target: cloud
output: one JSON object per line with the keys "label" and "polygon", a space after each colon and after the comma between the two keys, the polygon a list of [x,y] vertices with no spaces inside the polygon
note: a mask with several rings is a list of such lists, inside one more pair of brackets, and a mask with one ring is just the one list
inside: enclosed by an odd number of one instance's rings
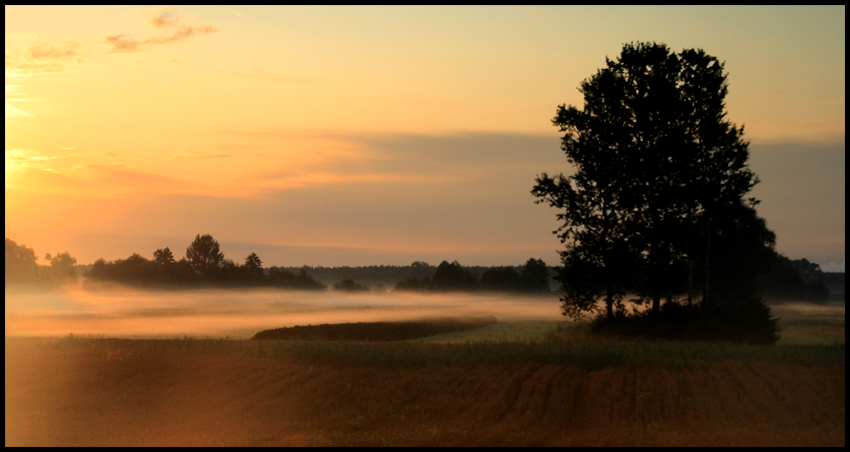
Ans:
{"label": "cloud", "polygon": [[165,44],[178,42],[186,40],[193,36],[213,33],[218,31],[218,29],[209,25],[202,25],[197,27],[189,26],[181,26],[172,34],[163,38],[151,38],[146,41],[147,43],[158,44]]}
{"label": "cloud", "polygon": [[55,157],[44,156],[33,152],[19,152],[12,161],[7,150],[6,156],[7,168],[11,162],[14,166],[14,178],[6,180],[6,189],[20,190],[25,192],[67,197],[94,198],[123,198],[149,195],[160,193],[206,193],[205,188],[191,182],[141,171],[121,165],[80,164],[69,166]]}
{"label": "cloud", "polygon": [[177,16],[176,8],[168,8],[163,10],[154,17],[151,22],[154,27],[158,29],[171,27],[178,25],[180,20]]}
{"label": "cloud", "polygon": [[136,52],[142,50],[142,44],[138,41],[130,38],[123,34],[118,34],[120,35],[109,36],[105,39],[104,43],[112,45],[112,52]]}
{"label": "cloud", "polygon": [[28,43],[21,46],[9,48],[5,51],[5,72],[7,77],[15,76],[61,72],[69,69],[82,61],[80,50],[81,45],[78,41],[67,40],[53,43],[45,42]]}
{"label": "cloud", "polygon": [[45,162],[58,158],[54,156],[46,156],[36,151],[28,149],[7,149],[5,152],[5,161],[8,168],[9,164],[19,167],[41,167]]}
{"label": "cloud", "polygon": [[7,118],[27,116],[32,116],[32,112],[27,108],[23,105],[38,103],[39,99],[33,99],[26,96],[26,94],[20,91],[21,85],[6,84],[5,87],[5,117]]}
{"label": "cloud", "polygon": [[181,24],[183,15],[178,14],[176,8],[168,8],[155,15],[151,21],[151,25],[158,30],[173,31],[160,36],[156,36],[140,41],[123,34],[108,36],[103,42],[112,46],[110,53],[124,53],[137,52],[149,49],[153,45],[178,43],[196,36],[213,33],[219,31],[216,27],[209,25],[202,25],[194,26]]}

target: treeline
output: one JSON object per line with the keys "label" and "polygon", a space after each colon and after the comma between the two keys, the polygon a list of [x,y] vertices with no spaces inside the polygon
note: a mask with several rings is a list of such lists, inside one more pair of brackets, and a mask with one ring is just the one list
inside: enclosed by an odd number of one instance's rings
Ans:
{"label": "treeline", "polygon": [[[451,263],[444,261],[436,267],[418,260],[409,266],[330,267],[307,267],[294,268],[274,267],[264,268],[262,260],[256,253],[250,253],[241,264],[225,258],[218,243],[212,236],[199,234],[186,250],[186,255],[177,261],[169,247],[154,250],[152,260],[134,252],[129,258],[110,261],[99,259],[81,275],[88,281],[114,282],[126,285],[152,287],[156,286],[173,287],[213,286],[244,287],[258,286],[305,290],[326,290],[330,284],[333,290],[351,292],[386,291],[388,286],[401,291],[434,292],[457,291],[498,291],[544,293],[550,291],[551,269],[540,259],[530,259],[521,267],[463,267],[456,261]],[[6,238],[6,283],[48,282],[59,285],[76,276],[75,269],[76,260],[67,252],[46,256],[51,265],[50,269],[39,268],[34,250]]]}
{"label": "treeline", "polygon": [[[388,265],[353,267],[347,266],[335,267],[311,266],[285,268],[291,271],[296,271],[303,268],[307,274],[328,285],[346,287],[354,283],[359,285],[360,289],[367,287],[374,289],[391,288],[406,290],[435,291],[445,290],[440,284],[464,286],[464,290],[529,291],[548,291],[555,283],[553,277],[556,269],[546,266],[541,260],[531,259],[533,265],[513,266],[489,267],[485,266],[460,266],[473,275],[462,277],[463,272],[457,270],[455,265],[445,261],[437,266],[421,261],[416,261],[406,266],[396,266]],[[538,276],[532,276],[535,268],[546,267],[546,271],[537,270]],[[441,267],[436,284],[433,279]],[[463,284],[464,280],[472,281],[476,281],[471,284]],[[544,272],[546,276],[546,284],[542,282]],[[452,283],[452,279],[459,279],[457,283]]]}
{"label": "treeline", "polygon": [[210,235],[199,234],[187,249],[185,257],[176,262],[171,250],[167,247],[154,251],[154,260],[149,260],[136,253],[127,258],[108,262],[103,259],[97,260],[89,271],[83,274],[87,279],[98,281],[110,281],[130,285],[166,285],[194,286],[201,285],[249,287],[254,286],[268,286],[304,290],[325,290],[327,286],[315,280],[302,269],[297,274],[278,267],[263,268],[262,261],[256,253],[249,254],[242,265],[225,258],[217,241]]}
{"label": "treeline", "polygon": [[[253,252],[241,264],[225,258],[216,241],[209,235],[198,235],[180,260],[175,260],[173,253],[168,247],[154,251],[152,260],[135,253],[125,259],[110,261],[99,259],[81,275],[89,281],[107,281],[136,286],[263,286],[307,290],[335,290],[351,292],[382,291],[389,290],[423,292],[468,291],[488,291],[524,293],[548,293],[552,285],[552,275],[558,271],[538,259],[529,259],[524,265],[495,267],[463,266],[456,261],[444,261],[436,266],[418,260],[407,266],[323,267],[263,267],[263,261]],[[758,276],[758,293],[773,299],[788,299],[826,302],[833,293],[844,298],[844,273],[824,273],[818,265],[805,259],[795,260],[780,256],[769,268]],[[5,244],[5,282],[53,287],[77,280],[77,260],[67,252],[45,255],[47,265],[39,265],[35,251],[6,237]]]}
{"label": "treeline", "polygon": [[411,276],[395,284],[395,290],[402,291],[434,292],[455,291],[497,291],[539,293],[549,292],[550,269],[542,260],[530,258],[519,270],[514,267],[492,267],[482,272],[480,278],[475,270],[461,266],[456,260],[449,264],[446,260],[435,268],[432,276]]}
{"label": "treeline", "polygon": [[57,286],[65,284],[68,280],[76,278],[76,260],[67,251],[53,255],[48,252],[45,256],[48,265],[39,265],[34,250],[23,245],[18,245],[15,241],[5,238],[5,282],[31,285],[36,286]]}
{"label": "treeline", "polygon": [[816,302],[826,302],[830,297],[830,289],[827,285],[832,285],[837,293],[844,294],[844,273],[826,273],[821,270],[819,265],[805,259],[793,260],[780,255],[768,271],[759,275],[758,284],[762,295],[776,299],[787,299],[804,300]]}

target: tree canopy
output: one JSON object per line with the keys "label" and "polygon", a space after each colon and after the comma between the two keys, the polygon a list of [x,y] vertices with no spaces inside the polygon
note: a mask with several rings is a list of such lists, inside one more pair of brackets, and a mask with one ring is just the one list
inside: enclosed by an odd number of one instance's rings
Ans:
{"label": "tree canopy", "polygon": [[653,313],[659,311],[662,296],[682,291],[682,275],[697,261],[703,262],[703,299],[708,297],[711,244],[719,229],[732,230],[741,218],[754,217],[746,224],[761,229],[751,234],[756,246],[772,251],[775,238],[755,214],[756,199],[745,197],[759,180],[748,166],[748,142],[743,139],[743,129],[726,119],[725,105],[728,83],[723,63],[698,48],[674,53],[666,45],[653,43],[625,44],[620,55],[581,83],[579,90],[584,96],[584,109],[560,104],[552,122],[563,134],[561,148],[576,171],[572,176],[540,174],[532,191],[538,202],[557,208],[561,225],[555,232],[565,246],[559,278],[568,293],[561,300],[565,315],[577,317],[596,309],[596,301],[604,297],[607,317],[610,321],[626,293],[638,294],[641,300],[650,300]]}

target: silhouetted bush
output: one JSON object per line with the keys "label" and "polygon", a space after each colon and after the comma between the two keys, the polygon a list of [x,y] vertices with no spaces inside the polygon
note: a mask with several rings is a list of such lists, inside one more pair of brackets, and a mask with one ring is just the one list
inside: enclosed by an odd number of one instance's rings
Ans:
{"label": "silhouetted bush", "polygon": [[426,276],[421,279],[415,276],[410,276],[404,280],[396,283],[394,290],[399,291],[426,292],[432,290],[433,283],[431,279]]}
{"label": "silhouetted bush", "polygon": [[307,274],[305,268],[300,268],[298,276],[280,267],[272,267],[268,269],[267,284],[270,285],[285,288],[303,290],[324,290],[328,287]]}
{"label": "silhouetted bush", "polygon": [[613,321],[609,321],[603,313],[591,321],[591,332],[598,334],[610,334],[619,336],[658,339],[743,342],[766,345],[775,343],[779,338],[778,319],[773,317],[769,307],[761,298],[750,298],[741,300],[695,304],[690,306],[671,302],[663,304],[659,312],[648,311],[629,315],[622,310],[616,312]]}
{"label": "silhouetted bush", "polygon": [[338,291],[355,292],[364,292],[370,290],[368,286],[354,282],[352,279],[347,279],[342,280],[337,283],[333,284],[333,289]]}

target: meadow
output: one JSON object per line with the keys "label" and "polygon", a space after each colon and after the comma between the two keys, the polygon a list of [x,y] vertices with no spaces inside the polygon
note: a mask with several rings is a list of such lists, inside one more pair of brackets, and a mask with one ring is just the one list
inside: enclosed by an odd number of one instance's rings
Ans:
{"label": "meadow", "polygon": [[504,315],[498,322],[483,327],[394,342],[224,339],[219,338],[125,339],[73,335],[46,337],[5,337],[5,445],[96,446],[174,445],[195,446],[353,445],[674,446],[843,446],[845,442],[845,359],[843,302],[821,307],[792,302],[774,307],[783,327],[781,343],[773,346],[695,342],[629,341],[588,336],[586,325],[547,319]]}

